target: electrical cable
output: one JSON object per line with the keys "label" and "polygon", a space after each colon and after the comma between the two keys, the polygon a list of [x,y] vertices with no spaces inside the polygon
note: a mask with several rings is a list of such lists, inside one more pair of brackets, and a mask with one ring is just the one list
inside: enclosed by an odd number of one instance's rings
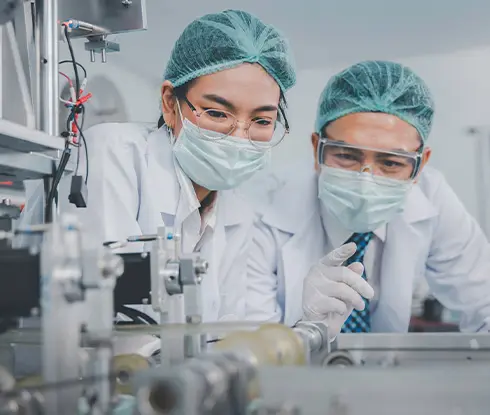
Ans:
{"label": "electrical cable", "polygon": [[67,25],[64,26],[64,30],[65,38],[66,38],[73,67],[75,78],[76,96],[77,102],[80,97],[80,80],[78,72],[78,68],[75,57],[74,53],[73,48],[69,34],[69,29]]}
{"label": "electrical cable", "polygon": [[[87,78],[87,72],[84,66],[81,64],[77,62],[75,62],[76,66],[83,70],[84,76],[84,78]],[[60,61],[59,64],[71,64],[74,62],[71,60],[62,60],[64,61]]]}
{"label": "electrical cable", "polygon": [[[67,123],[68,128],[67,129],[69,135],[70,130],[69,126],[71,118],[77,128],[84,145],[87,159],[86,164],[87,165],[85,183],[87,183],[88,177],[88,151],[86,147],[86,141],[82,130],[77,121],[77,115],[82,113],[82,120],[81,125],[83,129],[84,113],[83,105],[79,103],[81,91],[81,86],[78,68],[80,67],[82,70],[86,79],[87,72],[83,65],[76,62],[75,56],[69,33],[68,26],[64,24],[64,33],[68,46],[71,60],[66,60],[59,62],[59,64],[72,63],[75,77],[75,96],[76,100],[73,104]],[[49,190],[47,198],[45,219],[48,223],[52,221],[53,215],[53,203],[57,197],[57,189],[71,154],[70,142],[68,139],[54,175],[51,187]],[[78,171],[79,159],[79,154],[77,154],[77,169]],[[76,144],[80,147],[80,142]],[[66,76],[65,74],[61,73],[61,75]],[[68,81],[71,85],[71,80]]]}

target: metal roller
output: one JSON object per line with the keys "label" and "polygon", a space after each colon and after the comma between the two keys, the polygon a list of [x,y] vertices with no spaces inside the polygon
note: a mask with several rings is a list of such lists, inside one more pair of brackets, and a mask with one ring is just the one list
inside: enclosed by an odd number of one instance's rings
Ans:
{"label": "metal roller", "polygon": [[342,367],[355,366],[355,361],[351,354],[347,351],[341,350],[337,350],[328,354],[324,359],[322,363],[323,366],[333,366]]}

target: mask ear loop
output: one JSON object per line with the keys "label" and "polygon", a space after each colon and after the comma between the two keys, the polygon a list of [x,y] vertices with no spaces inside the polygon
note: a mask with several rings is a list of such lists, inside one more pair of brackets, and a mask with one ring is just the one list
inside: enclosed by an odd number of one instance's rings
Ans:
{"label": "mask ear loop", "polygon": [[[170,127],[166,126],[170,139],[171,144],[174,145],[177,139],[177,138],[174,133],[174,132]],[[181,109],[180,104],[178,99],[176,97],[176,102],[180,119],[181,119],[182,127],[183,129],[184,127],[184,120]]]}

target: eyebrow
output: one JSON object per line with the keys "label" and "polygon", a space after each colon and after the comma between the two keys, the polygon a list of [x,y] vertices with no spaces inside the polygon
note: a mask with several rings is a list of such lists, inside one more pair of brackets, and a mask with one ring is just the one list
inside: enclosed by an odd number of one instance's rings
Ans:
{"label": "eyebrow", "polygon": [[[221,105],[232,111],[236,110],[235,105],[223,97],[213,94],[204,94],[203,98]],[[254,109],[252,112],[254,113],[259,112],[273,112],[271,111],[278,112],[278,106],[272,105],[264,105]]]}

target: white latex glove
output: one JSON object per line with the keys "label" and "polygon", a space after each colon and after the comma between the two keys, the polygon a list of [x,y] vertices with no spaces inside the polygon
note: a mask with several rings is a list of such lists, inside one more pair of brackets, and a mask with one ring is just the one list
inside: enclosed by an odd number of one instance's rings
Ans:
{"label": "white latex glove", "polygon": [[331,341],[337,336],[345,322],[354,309],[361,311],[365,308],[363,297],[369,300],[373,298],[374,294],[373,288],[366,282],[362,276],[364,269],[363,264],[356,262],[346,267],[341,265],[355,253],[357,248],[355,242],[344,245],[328,254],[312,267],[304,281],[303,298],[303,320],[312,321],[321,321],[329,327],[329,336]]}

